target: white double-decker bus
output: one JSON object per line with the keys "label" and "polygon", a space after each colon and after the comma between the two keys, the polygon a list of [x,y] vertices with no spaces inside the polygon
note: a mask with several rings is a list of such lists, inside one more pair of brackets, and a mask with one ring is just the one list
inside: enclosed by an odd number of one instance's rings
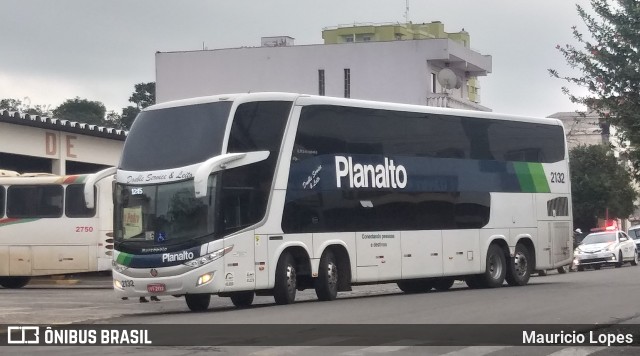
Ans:
{"label": "white double-decker bus", "polygon": [[[19,174],[15,172],[0,170],[0,286],[7,288],[20,288],[26,285],[33,276],[38,276],[103,271],[111,270],[113,206],[112,193],[114,167],[100,174],[59,176],[50,174]],[[94,207],[87,209],[84,195],[85,185],[92,196]]]}
{"label": "white double-decker bus", "polygon": [[532,271],[568,265],[572,259],[572,228],[570,186],[564,130],[559,120],[507,116],[491,113],[283,93],[253,93],[206,97],[170,102],[148,107],[137,117],[126,140],[116,176],[115,215],[114,290],[121,296],[184,295],[191,311],[208,309],[211,294],[230,298],[236,306],[250,306],[255,295],[273,295],[277,304],[294,303],[296,291],[314,287],[319,300],[328,300],[358,284],[394,282],[406,293],[449,289],[457,278],[476,288],[527,284]]}

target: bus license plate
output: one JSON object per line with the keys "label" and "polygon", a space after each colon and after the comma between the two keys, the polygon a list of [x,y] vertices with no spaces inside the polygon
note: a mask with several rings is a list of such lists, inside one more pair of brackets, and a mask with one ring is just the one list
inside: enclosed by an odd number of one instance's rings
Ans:
{"label": "bus license plate", "polygon": [[165,292],[166,288],[165,284],[148,284],[147,287],[147,291],[151,293]]}

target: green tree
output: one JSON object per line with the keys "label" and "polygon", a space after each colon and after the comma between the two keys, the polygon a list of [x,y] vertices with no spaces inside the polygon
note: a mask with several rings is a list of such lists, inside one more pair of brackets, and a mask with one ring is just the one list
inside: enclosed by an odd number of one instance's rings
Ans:
{"label": "green tree", "polygon": [[31,106],[29,97],[25,97],[24,100],[14,99],[0,99],[0,111],[17,111],[28,114],[32,115],[47,116],[51,116],[51,112],[47,106],[41,105],[37,105]]}
{"label": "green tree", "polygon": [[626,153],[632,164],[631,170],[636,179],[640,179],[640,35],[640,2],[636,0],[590,0],[595,16],[577,4],[578,14],[586,25],[592,39],[586,39],[576,26],[572,27],[574,38],[579,42],[578,46],[571,45],[557,46],[571,68],[576,69],[581,73],[577,76],[562,76],[554,69],[549,70],[551,75],[587,89],[589,94],[581,95],[572,94],[566,86],[562,90],[572,102],[584,105],[588,110],[597,112],[603,121],[616,127],[620,142],[627,142]]}
{"label": "green tree", "polygon": [[129,130],[135,119],[141,110],[151,105],[155,104],[155,82],[151,82],[147,83],[139,83],[134,86],[134,91],[129,99],[130,102],[135,104],[137,106],[128,106],[122,109],[122,113],[117,123],[116,127],[127,130]]}
{"label": "green tree", "polygon": [[151,105],[155,104],[155,82],[151,82],[147,83],[141,83],[135,84],[133,94],[130,96],[129,101],[135,104],[138,109],[143,109]]}
{"label": "green tree", "polygon": [[104,104],[98,101],[90,101],[86,99],[81,99],[77,96],[76,98],[67,100],[62,104],[53,110],[53,116],[58,119],[74,121],[94,125],[104,125],[108,124],[105,119],[106,111]]}
{"label": "green tree", "polygon": [[570,150],[570,167],[571,177],[574,226],[583,229],[588,229],[597,226],[597,218],[605,218],[607,211],[610,218],[626,218],[633,213],[634,207],[633,203],[638,193],[633,188],[631,175],[616,159],[611,148],[603,145],[594,145],[588,146],[582,145]]}

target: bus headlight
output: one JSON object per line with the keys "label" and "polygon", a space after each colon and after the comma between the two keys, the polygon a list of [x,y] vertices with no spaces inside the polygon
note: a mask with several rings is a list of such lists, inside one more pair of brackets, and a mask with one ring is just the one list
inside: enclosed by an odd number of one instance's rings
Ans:
{"label": "bus headlight", "polygon": [[220,258],[233,249],[233,245],[226,247],[213,252],[214,253],[207,254],[194,259],[183,264],[191,267],[196,268],[204,265],[214,261]]}
{"label": "bus headlight", "polygon": [[117,272],[120,273],[128,269],[128,266],[125,266],[118,263],[113,260],[112,261],[112,269]]}
{"label": "bus headlight", "polygon": [[196,286],[200,286],[208,283],[212,281],[214,273],[215,272],[210,272],[212,273],[207,273],[202,275],[198,278]]}

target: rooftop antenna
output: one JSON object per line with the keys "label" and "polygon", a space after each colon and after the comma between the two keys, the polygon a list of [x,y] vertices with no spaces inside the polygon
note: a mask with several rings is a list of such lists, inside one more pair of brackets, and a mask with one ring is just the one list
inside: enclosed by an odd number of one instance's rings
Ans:
{"label": "rooftop antenna", "polygon": [[409,24],[409,0],[406,0],[405,15],[405,23]]}

